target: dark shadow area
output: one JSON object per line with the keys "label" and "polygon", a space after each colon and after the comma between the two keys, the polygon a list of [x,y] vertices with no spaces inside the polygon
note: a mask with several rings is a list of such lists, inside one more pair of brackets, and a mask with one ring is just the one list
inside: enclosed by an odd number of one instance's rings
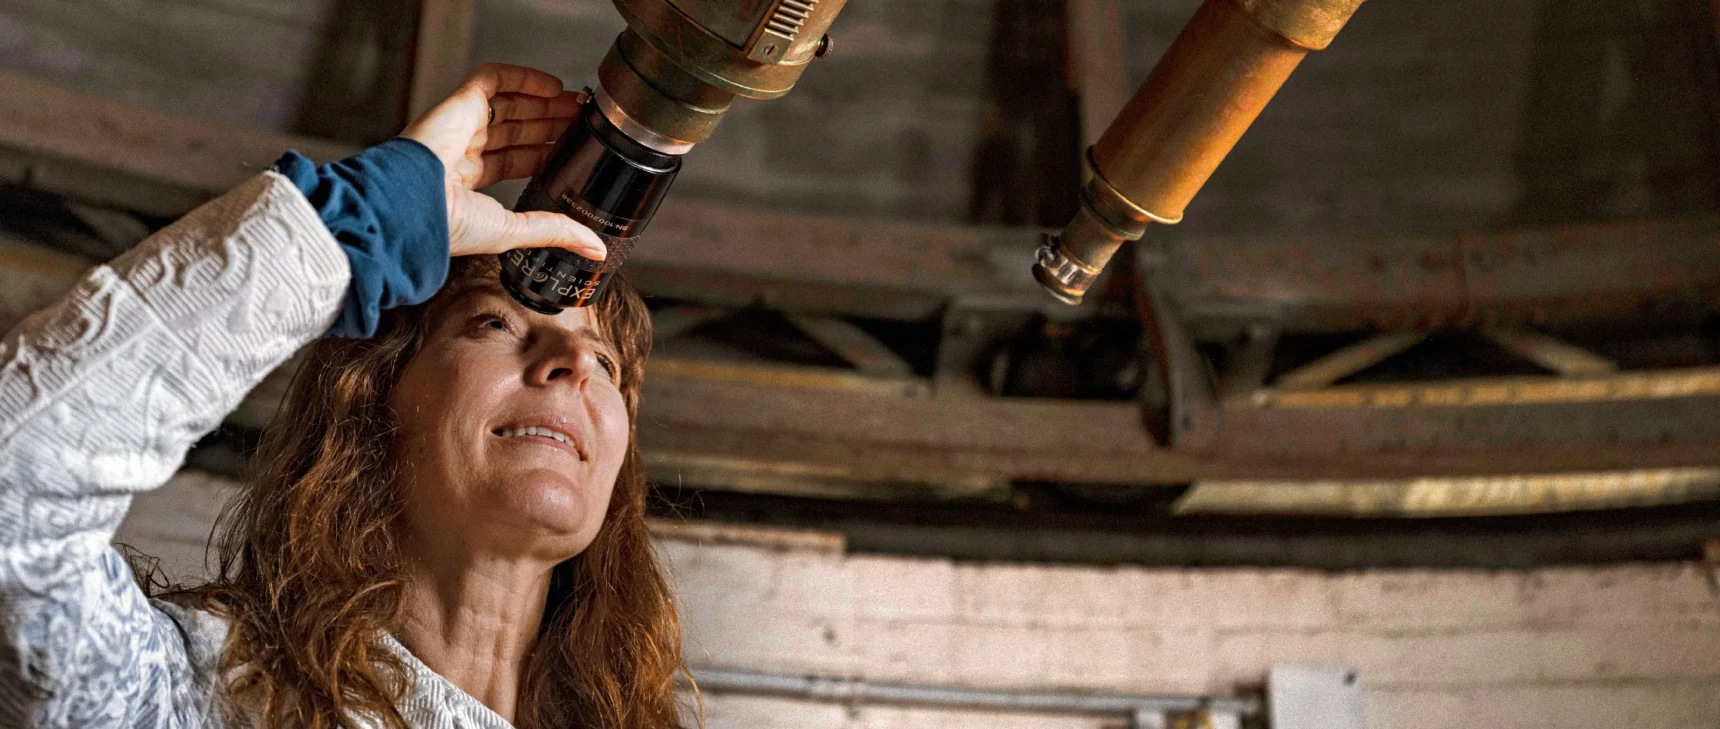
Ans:
{"label": "dark shadow area", "polygon": [[[896,502],[828,500],[702,491],[688,487],[658,487],[651,508],[656,516],[828,530],[844,533],[849,551],[962,560],[1197,567],[1276,566],[1333,569],[1414,568],[1419,567],[1509,569],[1638,561],[1680,561],[1700,558],[1701,544],[1720,520],[1720,503],[1519,517],[1392,519],[1176,516],[1169,511],[1179,487],[1091,487],[1078,493],[1051,484],[1018,484],[1012,502]],[[1109,492],[1105,498],[1092,498],[1089,492]]]}
{"label": "dark shadow area", "polygon": [[1144,374],[1141,361],[1141,328],[1137,321],[1093,318],[1071,322],[1055,322],[1041,316],[1019,333],[992,357],[980,363],[982,380],[992,393],[1008,397],[1029,397],[1098,400],[1125,400],[1134,398],[1142,385]]}
{"label": "dark shadow area", "polygon": [[999,0],[995,9],[984,91],[987,112],[981,126],[981,138],[973,155],[973,187],[969,216],[972,222],[1061,227],[1075,210],[1079,174],[1080,128],[1076,101],[1064,78],[1065,33],[1062,4],[1051,0]]}
{"label": "dark shadow area", "polygon": [[416,3],[411,0],[370,0],[335,3],[328,34],[322,38],[304,85],[306,91],[293,123],[293,133],[360,145],[372,145],[390,138],[403,126],[416,18]]}
{"label": "dark shadow area", "polygon": [[1450,330],[1437,332],[1405,351],[1353,375],[1339,380],[1336,384],[1392,383],[1403,382],[1439,382],[1472,378],[1548,375],[1553,373],[1504,350],[1475,331]]}
{"label": "dark shadow area", "polygon": [[762,308],[749,308],[697,325],[669,343],[658,355],[688,357],[706,360],[765,362],[804,366],[846,369],[850,367],[843,359],[802,332],[781,313]]}
{"label": "dark shadow area", "polygon": [[1540,224],[1679,215],[1720,210],[1720,124],[1720,59],[1716,53],[1715,22],[1708,3],[1697,0],[1658,0],[1623,3],[1610,0],[1545,0],[1541,5],[1522,114],[1516,165],[1522,189],[1512,223]]}
{"label": "dark shadow area", "polygon": [[0,185],[0,233],[49,248],[95,260],[108,260],[121,252],[105,242],[86,224],[65,206],[63,198],[36,190],[9,185]]}

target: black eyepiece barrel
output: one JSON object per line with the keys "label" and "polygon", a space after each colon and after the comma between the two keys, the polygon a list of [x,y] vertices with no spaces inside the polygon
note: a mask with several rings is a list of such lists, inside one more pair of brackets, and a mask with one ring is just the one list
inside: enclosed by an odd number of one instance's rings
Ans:
{"label": "black eyepiece barrel", "polygon": [[594,262],[560,248],[517,249],[501,254],[501,282],[505,290],[527,308],[549,314],[588,305],[602,292],[613,273],[624,263],[631,248],[656,211],[681,166],[681,156],[661,153],[630,139],[605,116],[594,99],[587,102],[516,203],[515,211],[553,211],[568,216],[595,231],[607,246],[607,259]]}

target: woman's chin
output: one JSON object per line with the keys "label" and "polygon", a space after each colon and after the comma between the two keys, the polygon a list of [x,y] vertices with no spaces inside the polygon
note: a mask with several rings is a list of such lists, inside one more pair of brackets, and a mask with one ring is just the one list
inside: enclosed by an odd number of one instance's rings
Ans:
{"label": "woman's chin", "polygon": [[602,517],[602,510],[589,503],[591,491],[564,473],[548,469],[528,469],[500,480],[495,488],[498,492],[497,506],[509,513],[496,515],[507,523],[529,529],[544,537],[568,538],[594,532]]}

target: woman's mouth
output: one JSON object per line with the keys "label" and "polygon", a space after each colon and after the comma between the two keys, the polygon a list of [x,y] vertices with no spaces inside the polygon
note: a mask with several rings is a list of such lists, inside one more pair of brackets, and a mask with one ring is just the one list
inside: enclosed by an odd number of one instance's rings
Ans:
{"label": "woman's mouth", "polygon": [[565,447],[581,459],[586,459],[583,450],[575,439],[567,433],[552,427],[537,425],[496,429],[493,434],[505,438],[540,438],[548,440]]}

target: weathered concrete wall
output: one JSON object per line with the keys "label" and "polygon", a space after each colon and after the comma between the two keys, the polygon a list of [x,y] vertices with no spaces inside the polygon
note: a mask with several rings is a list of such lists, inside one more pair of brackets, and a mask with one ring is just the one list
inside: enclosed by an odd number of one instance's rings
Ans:
{"label": "weathered concrete wall", "polygon": [[[1448,570],[1333,573],[1278,569],[1143,569],[984,564],[843,554],[837,539],[739,537],[722,543],[675,533],[658,541],[678,587],[690,661],[696,665],[986,687],[1161,693],[1225,693],[1260,684],[1273,663],[1334,664],[1359,668],[1371,691],[1371,724],[1402,729],[1631,727],[1635,729],[1677,729],[1720,725],[1720,605],[1696,565],[1652,564],[1510,572]],[[713,694],[705,698],[712,728],[833,727],[1115,727],[1116,721],[822,704]],[[169,569],[193,575],[200,565],[202,545],[228,482],[186,474],[164,489],[138,498],[120,540],[163,557]]]}
{"label": "weathered concrete wall", "polygon": [[[1374,694],[1377,725],[1403,727],[1509,727],[1710,726],[1720,720],[1720,613],[1698,569],[1666,565],[1503,573],[1414,571],[1332,574],[1287,570],[1102,569],[1013,565],[959,565],[943,561],[781,552],[665,542],[682,596],[694,662],[905,681],[1020,688],[1202,693],[1258,684],[1273,663],[1337,664],[1359,668]],[[868,725],[835,717],[823,726]],[[766,711],[750,700],[744,714]]]}

